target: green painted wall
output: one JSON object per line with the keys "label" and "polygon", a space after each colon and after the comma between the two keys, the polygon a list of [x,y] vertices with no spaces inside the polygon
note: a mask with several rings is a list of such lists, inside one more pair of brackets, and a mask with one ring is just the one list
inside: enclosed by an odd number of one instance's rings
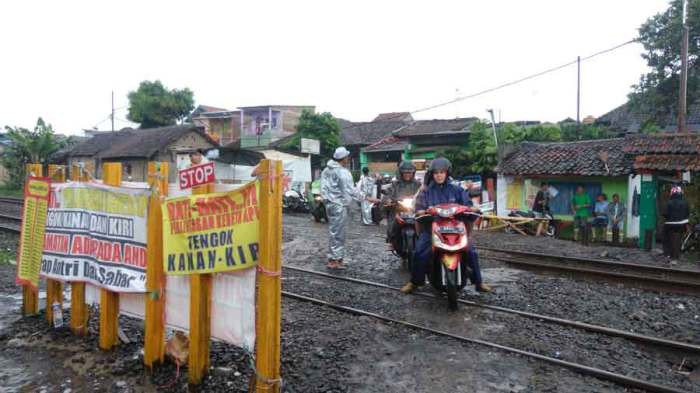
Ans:
{"label": "green painted wall", "polygon": [[657,202],[658,182],[655,176],[651,175],[642,175],[640,198],[640,204],[639,208],[640,214],[640,226],[639,245],[642,249],[646,246],[645,237],[646,230],[651,230],[652,234],[651,245],[652,249],[655,246],[657,221]]}
{"label": "green painted wall", "polygon": [[[520,204],[519,209],[524,210],[530,210],[532,206],[527,206],[526,200],[527,198],[527,190],[529,186],[539,187],[540,183],[544,181],[551,184],[556,188],[556,183],[574,183],[578,182],[587,183],[601,183],[602,192],[608,196],[608,201],[612,201],[612,195],[616,193],[620,195],[621,202],[626,205],[628,198],[628,176],[618,177],[572,177],[555,177],[549,178],[543,177],[534,179],[530,178],[524,178],[524,185],[520,197]],[[569,214],[567,215],[557,215],[554,217],[560,220],[573,221],[573,215]]]}
{"label": "green painted wall", "polygon": [[366,153],[361,152],[359,157],[360,159],[360,168],[363,168],[367,166],[369,161]]}

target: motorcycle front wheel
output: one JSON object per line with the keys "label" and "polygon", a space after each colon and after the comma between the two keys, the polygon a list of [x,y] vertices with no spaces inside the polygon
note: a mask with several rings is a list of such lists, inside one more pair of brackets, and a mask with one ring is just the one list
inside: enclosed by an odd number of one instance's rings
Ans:
{"label": "motorcycle front wheel", "polygon": [[457,278],[457,274],[456,270],[446,270],[446,288],[448,304],[448,309],[451,311],[456,311],[458,307],[458,303]]}

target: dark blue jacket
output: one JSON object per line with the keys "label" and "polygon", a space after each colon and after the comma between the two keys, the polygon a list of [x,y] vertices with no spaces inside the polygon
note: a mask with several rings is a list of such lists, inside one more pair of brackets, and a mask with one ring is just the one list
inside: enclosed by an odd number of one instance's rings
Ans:
{"label": "dark blue jacket", "polygon": [[426,210],[427,208],[446,203],[454,203],[466,206],[472,206],[473,204],[466,191],[460,187],[454,185],[450,183],[449,177],[446,182],[439,186],[436,182],[431,182],[426,189],[423,189],[416,198],[416,211]]}

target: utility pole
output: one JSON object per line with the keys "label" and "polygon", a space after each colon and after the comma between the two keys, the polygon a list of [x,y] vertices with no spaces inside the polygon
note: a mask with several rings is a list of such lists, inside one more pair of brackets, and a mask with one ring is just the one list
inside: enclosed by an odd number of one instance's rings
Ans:
{"label": "utility pole", "polygon": [[490,115],[492,123],[492,128],[495,141],[496,148],[498,151],[498,143],[497,132],[495,122],[494,112],[493,109],[488,109],[487,111]]}
{"label": "utility pole", "polygon": [[580,56],[578,56],[577,59],[577,110],[576,119],[577,125],[580,125],[580,77],[581,73],[580,64]]}
{"label": "utility pole", "polygon": [[110,114],[111,122],[111,130],[112,132],[115,131],[114,124],[115,117],[114,100],[114,93],[112,90],[111,97],[111,116]]}
{"label": "utility pole", "polygon": [[678,117],[678,132],[682,133],[687,131],[686,123],[687,101],[687,84],[688,62],[688,51],[689,29],[687,25],[687,8],[688,4],[687,0],[683,0],[682,30],[681,64],[680,87]]}

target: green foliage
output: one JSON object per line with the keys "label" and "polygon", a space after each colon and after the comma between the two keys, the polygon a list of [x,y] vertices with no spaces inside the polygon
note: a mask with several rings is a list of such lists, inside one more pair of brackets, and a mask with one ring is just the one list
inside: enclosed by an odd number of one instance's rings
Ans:
{"label": "green foliage", "polygon": [[617,135],[609,131],[608,127],[594,124],[585,125],[585,124],[568,123],[561,125],[561,141],[575,141],[599,139],[607,139],[616,137]]}
{"label": "green foliage", "polygon": [[640,130],[642,133],[647,134],[653,134],[658,133],[662,130],[660,128],[655,122],[651,121],[646,121],[642,126]]}
{"label": "green foliage", "polygon": [[129,111],[127,116],[129,120],[140,124],[140,128],[149,128],[172,125],[181,122],[186,119],[189,114],[194,108],[194,103],[193,92],[187,88],[169,90],[158,80],[153,82],[149,81],[141,82],[138,89],[128,94],[129,104]]}
{"label": "green foliage", "polygon": [[9,171],[9,178],[5,185],[6,188],[13,189],[21,189],[23,185],[25,176],[25,165],[29,163],[37,163],[46,164],[51,156],[63,147],[66,142],[57,138],[50,124],[45,123],[43,119],[39,118],[36,125],[33,130],[19,127],[6,127],[8,137],[12,143],[5,151],[0,159],[0,163]]}
{"label": "green foliage", "polygon": [[[633,91],[629,97],[632,110],[639,113],[650,114],[652,119],[659,124],[665,124],[667,114],[676,112],[679,94],[681,59],[682,25],[682,0],[672,0],[667,10],[651,17],[640,27],[637,41],[643,45],[646,52],[642,56],[651,70],[641,77],[639,83],[633,87]],[[697,38],[700,33],[700,0],[690,0],[688,6],[689,45],[688,50],[688,89],[687,102],[692,103],[698,96],[698,87],[700,87],[700,71],[697,66],[700,53],[700,42]]]}
{"label": "green foliage", "polygon": [[285,143],[284,147],[297,150],[300,150],[300,138],[316,139],[320,141],[321,148],[320,155],[326,158],[332,157],[333,152],[340,144],[340,127],[337,121],[331,114],[327,112],[316,114],[308,110],[304,110],[300,116],[296,134]]}

